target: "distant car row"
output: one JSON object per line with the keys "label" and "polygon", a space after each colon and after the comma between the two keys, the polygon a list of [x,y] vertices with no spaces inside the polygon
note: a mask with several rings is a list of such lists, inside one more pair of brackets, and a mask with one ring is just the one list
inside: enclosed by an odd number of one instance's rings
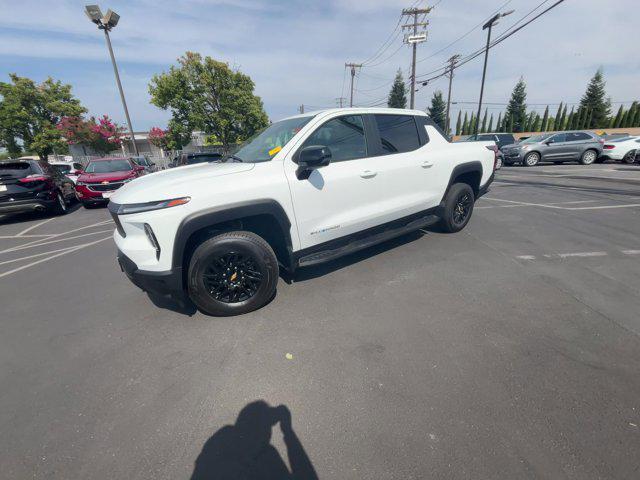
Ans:
{"label": "distant car row", "polygon": [[145,174],[153,165],[140,165],[132,158],[111,158],[92,159],[84,169],[79,163],[63,163],[59,162],[49,163],[43,160],[21,159],[0,162],[0,213],[12,213],[42,211],[51,211],[58,214],[65,214],[71,202],[78,200],[87,208],[94,205],[107,203],[111,195],[125,183]]}
{"label": "distant car row", "polygon": [[556,163],[573,162],[578,162],[584,165],[603,162],[608,159],[633,164],[640,150],[640,137],[629,136],[616,138],[607,140],[594,133],[586,131],[568,131],[570,132],[549,133],[534,135],[518,142],[512,134],[496,133],[489,133],[474,135],[461,141],[494,141],[499,151],[499,166],[518,164],[529,167],[534,166],[543,161]]}

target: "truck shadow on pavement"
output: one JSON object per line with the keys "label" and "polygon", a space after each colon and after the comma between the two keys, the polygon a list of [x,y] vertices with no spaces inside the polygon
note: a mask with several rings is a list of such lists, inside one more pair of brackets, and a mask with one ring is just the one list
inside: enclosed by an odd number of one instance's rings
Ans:
{"label": "truck shadow on pavement", "polygon": [[[206,442],[196,460],[190,480],[206,480],[210,479],[223,480],[242,480],[246,479],[267,480],[276,479],[317,480],[318,476],[300,441],[291,426],[291,414],[286,406],[271,407],[264,401],[260,400],[248,404],[240,412],[234,425],[226,425],[214,433]],[[278,423],[287,449],[289,465],[283,460],[278,451],[270,442],[273,428]]]}

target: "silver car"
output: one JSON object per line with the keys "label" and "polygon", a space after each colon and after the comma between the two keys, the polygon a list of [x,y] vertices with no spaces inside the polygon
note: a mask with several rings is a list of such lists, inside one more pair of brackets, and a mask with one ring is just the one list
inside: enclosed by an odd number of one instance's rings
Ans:
{"label": "silver car", "polygon": [[507,145],[502,148],[505,165],[512,165],[517,162],[525,166],[532,167],[543,161],[558,163],[573,161],[586,165],[590,165],[597,161],[602,152],[604,140],[594,133],[582,131],[570,131],[564,132],[534,135],[516,144]]}

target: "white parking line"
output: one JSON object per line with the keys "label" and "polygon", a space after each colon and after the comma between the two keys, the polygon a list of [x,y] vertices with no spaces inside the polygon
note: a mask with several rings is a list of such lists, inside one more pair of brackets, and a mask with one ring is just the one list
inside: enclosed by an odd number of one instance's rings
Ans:
{"label": "white parking line", "polygon": [[[610,252],[600,251],[594,251],[592,252],[574,252],[555,254],[544,254],[540,256],[549,259],[580,258],[601,257],[610,255]],[[515,258],[521,260],[528,260],[530,261],[535,260],[540,257],[533,255],[516,255]],[[618,252],[627,255],[640,255],[640,250],[621,250]]]}
{"label": "white parking line", "polygon": [[640,203],[619,205],[590,206],[584,207],[575,207],[563,206],[559,204],[552,203],[546,204],[539,203],[523,202],[489,197],[485,200],[501,202],[504,202],[520,206],[533,206],[545,208],[574,211],[581,210],[589,210],[612,209],[625,208],[640,207]]}
{"label": "white parking line", "polygon": [[105,225],[114,222],[111,220],[104,221],[89,225],[70,230],[63,233],[55,234],[50,235],[47,239],[40,239],[29,242],[17,247],[14,247],[0,251],[0,253],[4,253],[13,251],[21,249],[43,241],[62,236],[78,231],[89,228]]}
{"label": "white parking line", "polygon": [[7,276],[25,269],[48,261],[63,255],[74,252],[101,242],[109,239],[112,237],[106,237],[99,240],[74,247],[53,255],[49,257],[42,259],[36,261],[16,268],[0,274],[0,278]]}
{"label": "white parking line", "polygon": [[0,235],[0,239],[11,239],[20,238],[18,239],[25,238],[45,238],[53,236],[52,234],[34,234],[32,235],[23,235],[19,236],[15,235]]}
{"label": "white parking line", "polygon": [[72,247],[67,247],[51,251],[36,254],[9,260],[4,261],[0,262],[0,265],[2,265],[30,259],[59,252],[69,250],[76,248],[76,246],[70,246]]}
{"label": "white parking line", "polygon": [[[30,244],[14,247],[0,252],[0,254],[5,253],[9,253],[26,249],[31,248],[35,248],[49,244],[62,242],[79,238],[98,234],[103,233],[109,233],[114,231],[112,230],[102,230],[100,231],[92,232],[84,234],[68,237],[63,238],[59,238],[55,240],[45,239],[40,239],[37,244]],[[49,241],[42,241],[47,240]]]}
{"label": "white parking line", "polygon": [[55,219],[57,217],[52,217],[50,218],[45,220],[29,227],[24,230],[15,235],[19,237],[32,230],[51,221]]}

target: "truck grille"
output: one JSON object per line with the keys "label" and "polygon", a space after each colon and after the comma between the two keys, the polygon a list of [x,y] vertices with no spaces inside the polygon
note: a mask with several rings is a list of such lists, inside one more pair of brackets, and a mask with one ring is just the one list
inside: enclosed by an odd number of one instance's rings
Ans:
{"label": "truck grille", "polygon": [[102,184],[88,184],[87,186],[89,190],[100,192],[117,190],[119,188],[123,185],[123,182],[112,182],[114,183]]}

